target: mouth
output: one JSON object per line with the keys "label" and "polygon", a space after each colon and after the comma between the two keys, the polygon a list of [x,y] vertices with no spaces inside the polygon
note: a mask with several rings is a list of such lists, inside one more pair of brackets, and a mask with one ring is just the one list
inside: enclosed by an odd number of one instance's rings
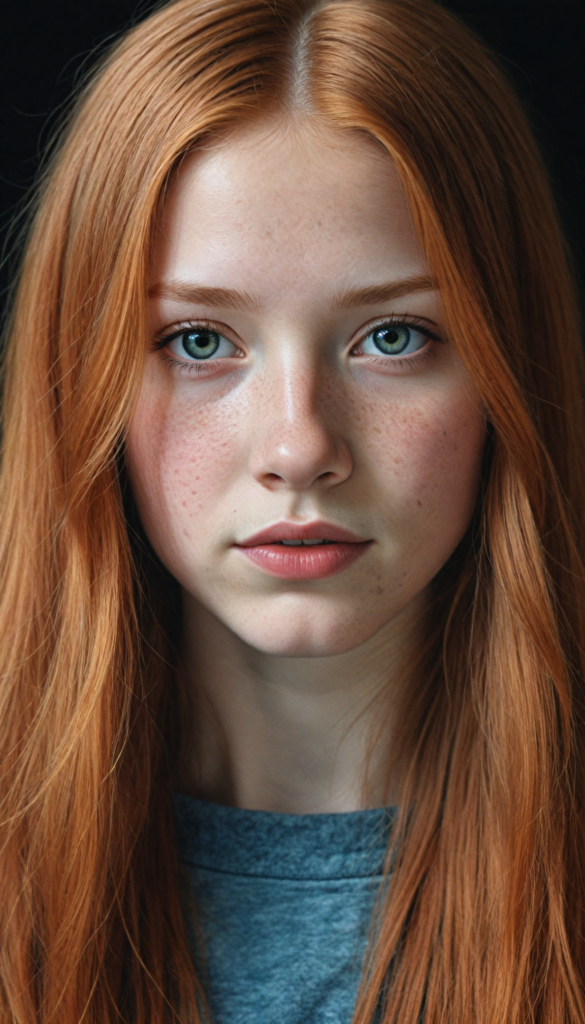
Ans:
{"label": "mouth", "polygon": [[321,579],[338,573],[347,568],[363,555],[373,542],[369,539],[365,540],[345,529],[328,523],[315,521],[305,524],[279,523],[262,531],[234,546],[263,571],[280,579],[299,580],[310,580]]}
{"label": "mouth", "polygon": [[335,542],[330,540],[320,539],[308,539],[304,540],[298,539],[292,539],[288,540],[283,540],[275,542],[276,544],[280,544],[284,546],[313,546],[330,544]]}

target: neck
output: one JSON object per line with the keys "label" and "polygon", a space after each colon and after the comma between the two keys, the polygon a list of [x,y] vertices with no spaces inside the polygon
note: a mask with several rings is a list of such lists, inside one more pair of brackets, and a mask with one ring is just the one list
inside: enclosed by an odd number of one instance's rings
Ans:
{"label": "neck", "polygon": [[297,814],[352,811],[395,801],[396,794],[387,779],[394,699],[404,679],[405,667],[419,636],[425,596],[421,596],[360,648],[338,655],[322,657],[280,657],[251,648],[189,594],[184,594],[184,637],[183,658],[189,708],[177,787],[185,793],[232,806]]}

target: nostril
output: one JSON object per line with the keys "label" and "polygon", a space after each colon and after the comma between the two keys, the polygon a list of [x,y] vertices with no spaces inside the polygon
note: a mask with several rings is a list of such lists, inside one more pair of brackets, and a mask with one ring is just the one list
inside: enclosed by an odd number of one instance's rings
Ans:
{"label": "nostril", "polygon": [[277,489],[285,485],[298,490],[316,485],[327,488],[342,482],[352,473],[352,458],[349,449],[337,436],[332,437],[318,424],[314,427],[313,434],[309,438],[306,431],[292,430],[289,423],[289,433],[284,435],[282,431],[269,430],[268,435],[260,439],[259,445],[251,454],[250,467],[253,477],[265,487]]}

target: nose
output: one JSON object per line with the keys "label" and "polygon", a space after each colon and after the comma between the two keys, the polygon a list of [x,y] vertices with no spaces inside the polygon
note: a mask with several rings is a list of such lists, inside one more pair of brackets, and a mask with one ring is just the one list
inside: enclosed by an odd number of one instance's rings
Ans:
{"label": "nose", "polygon": [[259,426],[256,445],[251,457],[251,471],[256,480],[269,489],[290,488],[296,490],[306,490],[315,486],[329,488],[340,484],[350,476],[353,468],[353,459],[344,428],[346,424],[338,402],[334,401],[333,389],[323,384],[328,372],[325,367],[302,368],[290,364],[263,384],[262,397],[256,408]]}

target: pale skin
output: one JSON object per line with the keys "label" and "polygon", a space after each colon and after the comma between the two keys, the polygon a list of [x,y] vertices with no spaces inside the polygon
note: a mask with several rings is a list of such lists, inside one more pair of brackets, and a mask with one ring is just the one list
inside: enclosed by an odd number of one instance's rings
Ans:
{"label": "pale skin", "polygon": [[[380,708],[371,698],[404,684],[402,665],[420,642],[429,585],[467,529],[476,503],[485,430],[484,410],[458,356],[442,330],[440,296],[433,286],[392,159],[368,139],[292,122],[256,125],[184,160],[168,190],[151,265],[151,332],[142,385],[128,433],[127,464],[140,515],[153,548],[181,586],[183,602],[183,662],[193,706],[176,784],[183,792],[242,807],[292,813],[351,811],[399,796],[375,776],[388,735],[380,734],[368,786],[364,787],[366,756]],[[277,578],[245,555],[241,542],[275,524],[306,525],[317,521],[349,530],[361,544],[359,558],[331,576],[307,580]],[[211,356],[198,360],[184,343],[189,330],[220,347]],[[408,343],[400,354],[379,349],[380,328]]]}

